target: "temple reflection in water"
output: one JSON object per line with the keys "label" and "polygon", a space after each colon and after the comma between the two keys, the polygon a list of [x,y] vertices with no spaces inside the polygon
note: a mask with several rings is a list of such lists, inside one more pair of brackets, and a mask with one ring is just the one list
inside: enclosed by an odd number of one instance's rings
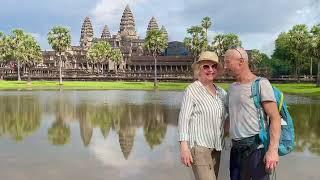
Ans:
{"label": "temple reflection in water", "polygon": [[[138,131],[142,131],[142,135],[150,150],[156,148],[163,143],[167,132],[168,125],[176,126],[179,109],[179,105],[171,105],[170,99],[174,99],[175,93],[167,99],[165,105],[158,100],[148,101],[122,101],[120,96],[114,97],[110,94],[107,103],[102,100],[97,102],[97,99],[88,100],[84,100],[76,96],[72,99],[68,94],[61,95],[58,91],[58,95],[30,95],[20,94],[4,95],[0,96],[0,140],[7,138],[19,143],[44,128],[47,135],[47,141],[54,146],[62,146],[73,143],[72,135],[79,133],[84,148],[91,146],[93,133],[100,133],[103,138],[107,140],[111,132],[116,134],[118,143],[125,159],[129,158],[134,147]],[[319,104],[291,104],[290,109],[295,120],[297,145],[297,151],[304,152],[306,150],[316,154],[320,154],[320,124],[318,122],[320,115]],[[125,98],[141,99],[145,98],[149,100],[152,93],[146,95],[133,98],[130,94]],[[75,126],[79,131],[72,132]],[[114,104],[112,97],[118,102]],[[47,119],[52,116],[52,120]],[[76,125],[71,128],[75,123]]]}
{"label": "temple reflection in water", "polygon": [[99,128],[102,136],[107,140],[110,130],[114,131],[118,134],[119,144],[122,152],[125,159],[128,159],[133,148],[137,129],[143,127],[143,134],[146,141],[151,149],[161,144],[165,137],[168,123],[176,126],[177,120],[178,109],[158,104],[145,104],[141,105],[127,104],[112,105],[104,104],[93,104],[85,103],[75,104],[62,97],[56,99],[56,101],[44,106],[41,105],[38,99],[31,96],[0,96],[0,101],[3,104],[0,108],[0,116],[2,117],[0,121],[0,136],[8,136],[12,139],[18,142],[23,140],[28,136],[39,130],[41,122],[41,116],[44,114],[53,114],[55,118],[51,125],[47,130],[48,140],[52,145],[59,146],[65,145],[71,143],[71,132],[70,123],[79,122],[80,134],[84,147],[90,146],[94,128]]}

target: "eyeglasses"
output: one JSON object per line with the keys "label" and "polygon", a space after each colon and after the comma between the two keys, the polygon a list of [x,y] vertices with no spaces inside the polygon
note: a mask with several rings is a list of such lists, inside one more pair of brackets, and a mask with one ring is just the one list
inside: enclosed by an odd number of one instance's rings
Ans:
{"label": "eyeglasses", "polygon": [[211,66],[211,70],[212,69],[217,69],[218,68],[218,64],[213,64],[210,66],[211,65],[205,64],[201,66],[203,67],[202,68],[205,70],[209,70]]}

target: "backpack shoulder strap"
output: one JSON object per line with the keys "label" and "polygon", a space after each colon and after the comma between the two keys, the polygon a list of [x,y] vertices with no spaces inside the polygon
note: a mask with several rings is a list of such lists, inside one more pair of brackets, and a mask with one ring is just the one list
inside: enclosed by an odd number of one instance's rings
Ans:
{"label": "backpack shoulder strap", "polygon": [[265,130],[265,126],[264,111],[262,106],[261,97],[261,93],[260,95],[261,90],[260,85],[260,80],[264,78],[260,77],[258,77],[252,84],[251,89],[252,97],[258,113],[260,125],[260,130],[266,131]]}
{"label": "backpack shoulder strap", "polygon": [[263,78],[259,77],[252,83],[251,89],[251,93],[252,93],[251,97],[253,98],[254,103],[257,109],[258,107],[258,109],[262,108],[261,102],[260,91],[260,80]]}
{"label": "backpack shoulder strap", "polygon": [[273,87],[274,92],[277,100],[278,107],[278,111],[281,113],[283,107],[284,101],[284,96],[283,92],[278,89],[279,88]]}

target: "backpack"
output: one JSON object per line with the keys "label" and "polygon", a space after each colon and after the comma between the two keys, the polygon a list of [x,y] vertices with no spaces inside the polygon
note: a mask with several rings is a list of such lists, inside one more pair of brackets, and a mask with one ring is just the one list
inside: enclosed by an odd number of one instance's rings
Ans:
{"label": "backpack", "polygon": [[[272,86],[274,94],[278,108],[281,118],[281,133],[278,152],[280,156],[283,156],[291,152],[295,149],[295,138],[293,121],[291,116],[288,110],[286,102],[284,98],[283,92],[281,91],[277,88],[273,86]],[[267,150],[270,142],[270,124],[267,117],[265,112],[264,112],[260,96],[260,86],[259,81],[264,78],[258,77],[253,83],[251,87],[252,94],[253,100],[258,112],[260,128],[259,138],[264,146],[265,150]]]}

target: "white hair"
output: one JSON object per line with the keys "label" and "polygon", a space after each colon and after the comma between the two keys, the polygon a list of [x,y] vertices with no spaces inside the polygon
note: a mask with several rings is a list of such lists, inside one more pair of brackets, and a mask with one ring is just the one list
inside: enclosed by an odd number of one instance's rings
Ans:
{"label": "white hair", "polygon": [[193,70],[193,75],[195,79],[198,79],[200,70],[200,64],[198,63],[196,64],[195,65],[195,66]]}

